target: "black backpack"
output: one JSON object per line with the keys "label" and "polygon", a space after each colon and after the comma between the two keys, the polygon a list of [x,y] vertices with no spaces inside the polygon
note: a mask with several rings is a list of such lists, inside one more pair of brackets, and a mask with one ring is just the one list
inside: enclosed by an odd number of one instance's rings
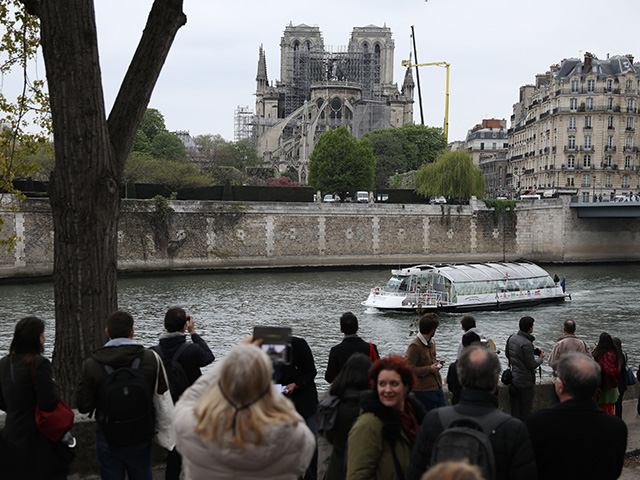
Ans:
{"label": "black backpack", "polygon": [[487,414],[477,417],[466,416],[459,413],[452,407],[437,408],[437,414],[444,429],[435,440],[430,462],[431,465],[448,461],[458,461],[465,460],[469,463],[477,466],[482,470],[483,478],[489,480],[496,478],[495,458],[492,445],[489,437],[496,427],[511,417],[496,409]]}
{"label": "black backpack", "polygon": [[331,395],[318,404],[317,410],[316,427],[318,434],[325,435],[327,431],[330,431],[334,428],[337,416],[339,404],[340,404],[340,397]]}
{"label": "black backpack", "polygon": [[180,396],[191,384],[183,365],[177,360],[183,352],[189,345],[185,341],[178,349],[171,358],[166,358],[163,350],[159,344],[150,348],[158,354],[162,360],[167,374],[171,394],[174,404],[176,403]]}
{"label": "black backpack", "polygon": [[116,369],[109,365],[103,364],[106,376],[101,383],[98,392],[96,418],[100,425],[108,444],[112,447],[121,447],[134,445],[150,441],[155,433],[155,424],[152,389],[148,384],[140,367],[144,355],[144,351],[134,359],[130,366],[121,367]]}

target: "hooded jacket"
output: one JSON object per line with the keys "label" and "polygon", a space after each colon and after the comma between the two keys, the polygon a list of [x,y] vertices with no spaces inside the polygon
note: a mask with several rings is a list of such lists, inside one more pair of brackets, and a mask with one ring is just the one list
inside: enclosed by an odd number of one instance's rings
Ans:
{"label": "hooded jacket", "polygon": [[[207,440],[194,431],[198,421],[193,411],[201,398],[219,379],[220,363],[201,376],[180,398],[175,407],[174,426],[176,433],[177,448],[182,456],[185,478],[189,480],[204,480],[215,479],[219,480],[244,479],[295,480],[304,474],[312,458],[315,447],[315,437],[298,414],[298,423],[280,421],[272,423],[266,428],[264,444],[247,444],[242,448],[229,445],[230,437],[224,437],[222,443]],[[278,401],[286,402],[294,412],[294,405],[272,387],[272,393]]]}

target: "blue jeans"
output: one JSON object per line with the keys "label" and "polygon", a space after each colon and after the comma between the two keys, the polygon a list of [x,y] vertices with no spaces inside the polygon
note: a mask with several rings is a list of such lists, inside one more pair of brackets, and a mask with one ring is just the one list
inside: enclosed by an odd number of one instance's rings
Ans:
{"label": "blue jeans", "polygon": [[418,400],[422,403],[425,408],[426,412],[436,408],[446,406],[446,403],[443,390],[441,389],[431,391],[413,391]]}
{"label": "blue jeans", "polygon": [[100,431],[96,433],[96,444],[97,456],[102,480],[125,480],[125,471],[129,480],[152,480],[152,473],[151,469],[152,459],[152,446],[150,441],[145,443],[124,447],[110,447],[107,442],[103,433]]}

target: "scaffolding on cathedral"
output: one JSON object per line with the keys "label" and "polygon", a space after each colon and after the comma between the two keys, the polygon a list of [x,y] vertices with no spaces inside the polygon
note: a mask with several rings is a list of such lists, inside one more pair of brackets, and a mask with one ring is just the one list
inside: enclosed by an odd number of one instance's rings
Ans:
{"label": "scaffolding on cathedral", "polygon": [[302,44],[297,49],[283,55],[285,77],[283,81],[285,90],[285,116],[290,114],[302,106],[310,97],[311,86],[339,82],[361,87],[363,101],[379,101],[381,93],[380,84],[380,52],[362,52],[348,51],[347,47],[327,47],[323,48],[315,46],[309,48]]}
{"label": "scaffolding on cathedral", "polygon": [[254,134],[254,120],[253,122],[254,113],[250,110],[248,106],[239,105],[234,112],[234,141],[237,142],[246,139],[253,140]]}

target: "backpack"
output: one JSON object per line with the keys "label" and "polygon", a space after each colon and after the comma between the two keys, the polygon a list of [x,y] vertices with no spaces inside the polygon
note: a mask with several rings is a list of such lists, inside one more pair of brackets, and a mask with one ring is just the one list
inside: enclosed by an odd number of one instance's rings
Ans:
{"label": "backpack", "polygon": [[321,435],[323,435],[334,428],[340,402],[340,397],[331,395],[318,404],[317,410],[316,425],[317,432]]}
{"label": "backpack", "polygon": [[152,389],[148,384],[140,367],[144,355],[144,351],[134,359],[130,366],[121,367],[116,369],[109,365],[103,364],[106,376],[101,383],[98,391],[96,419],[99,423],[110,447],[121,447],[134,445],[150,441],[155,433],[155,424]]}
{"label": "backpack", "polygon": [[487,480],[496,479],[495,455],[489,437],[496,427],[511,417],[496,409],[480,417],[473,417],[460,414],[452,407],[437,408],[437,415],[444,429],[435,440],[430,461],[431,465],[448,461],[455,461],[466,460],[471,464],[476,465],[482,470],[483,478]]}
{"label": "backpack", "polygon": [[162,359],[169,382],[169,387],[174,404],[176,403],[180,396],[191,384],[187,374],[182,364],[177,360],[183,352],[189,345],[185,341],[177,350],[171,358],[166,358],[160,345],[158,345],[151,347],[160,357]]}

